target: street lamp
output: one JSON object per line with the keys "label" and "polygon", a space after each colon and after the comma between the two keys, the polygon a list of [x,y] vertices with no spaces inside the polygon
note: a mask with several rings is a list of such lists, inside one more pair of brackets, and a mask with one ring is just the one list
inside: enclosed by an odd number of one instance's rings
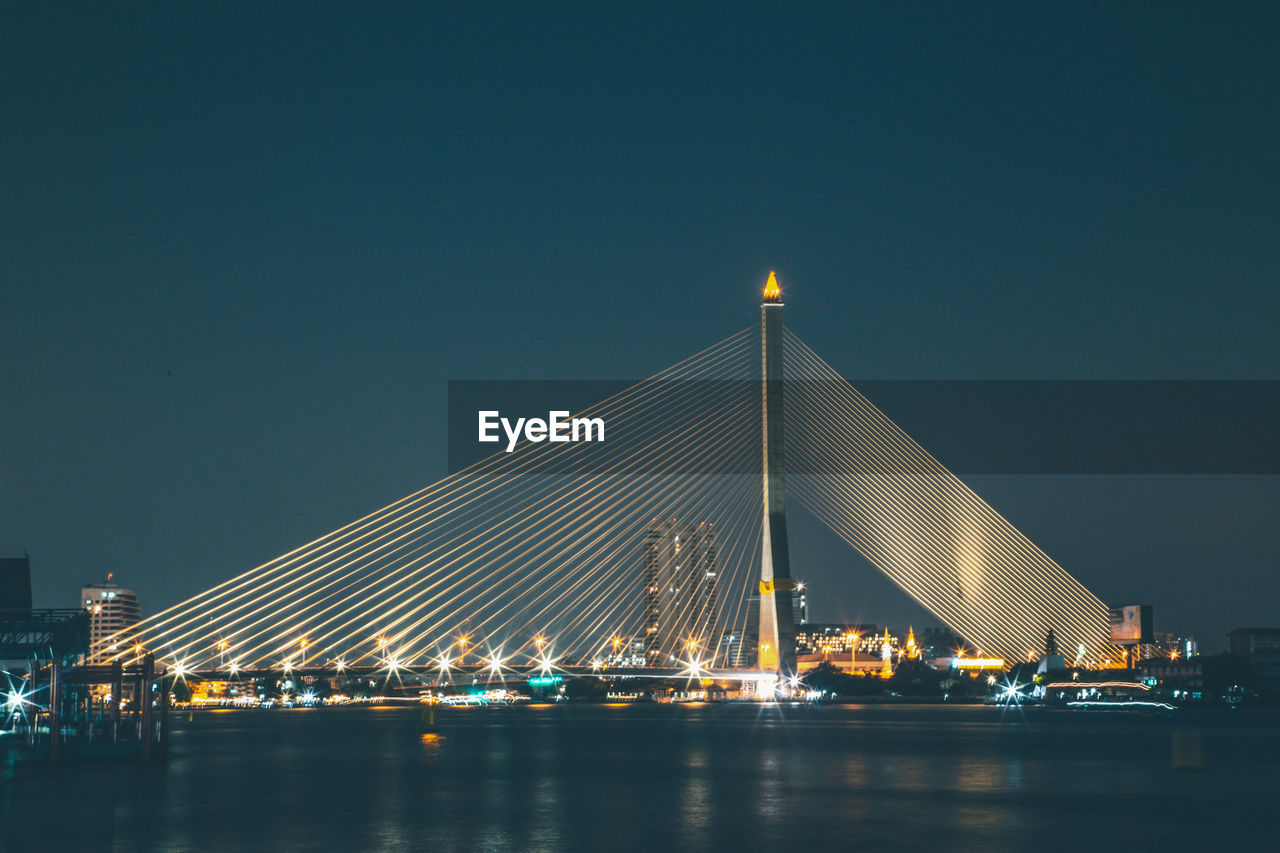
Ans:
{"label": "street lamp", "polygon": [[460,649],[458,660],[459,665],[462,665],[464,660],[467,646],[469,642],[469,636],[464,635],[458,639],[458,645]]}

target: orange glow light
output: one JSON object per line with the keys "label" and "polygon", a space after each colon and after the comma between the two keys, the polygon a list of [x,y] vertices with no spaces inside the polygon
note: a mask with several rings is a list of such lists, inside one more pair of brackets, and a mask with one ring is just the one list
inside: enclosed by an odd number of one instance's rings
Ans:
{"label": "orange glow light", "polygon": [[769,274],[767,282],[763,292],[763,297],[765,301],[775,302],[780,301],[781,295],[775,272],[771,270]]}

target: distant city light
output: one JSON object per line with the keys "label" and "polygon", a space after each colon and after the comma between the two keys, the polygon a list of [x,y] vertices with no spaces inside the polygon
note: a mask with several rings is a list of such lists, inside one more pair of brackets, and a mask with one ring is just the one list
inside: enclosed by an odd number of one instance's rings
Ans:
{"label": "distant city light", "polygon": [[997,658],[957,658],[952,661],[952,667],[963,669],[1003,669],[1005,665],[1005,660]]}

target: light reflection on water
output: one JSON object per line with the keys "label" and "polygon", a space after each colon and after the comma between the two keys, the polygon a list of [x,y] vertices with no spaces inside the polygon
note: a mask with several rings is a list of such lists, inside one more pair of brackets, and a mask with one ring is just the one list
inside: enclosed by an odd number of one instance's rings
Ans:
{"label": "light reflection on water", "polygon": [[424,733],[417,710],[328,709],[305,715],[253,711],[202,715],[177,721],[169,763],[165,767],[83,766],[51,772],[21,771],[0,789],[0,815],[6,816],[0,849],[153,850],[269,849],[278,850],[556,849],[737,850],[795,842],[904,849],[984,850],[1015,846],[1031,832],[1064,848],[1109,833],[1182,848],[1196,842],[1215,849],[1251,829],[1246,821],[1222,821],[1219,813],[1269,815],[1280,736],[1275,726],[1206,730],[1207,771],[1193,775],[1169,770],[1169,722],[1139,718],[1103,721],[1080,715],[1002,720],[997,709],[932,707],[649,706],[578,706],[439,709],[436,732]]}
{"label": "light reflection on water", "polygon": [[710,757],[704,745],[695,742],[687,746],[683,764],[684,780],[679,796],[679,814],[684,836],[692,847],[707,849],[711,842],[711,829],[714,818],[713,796]]}

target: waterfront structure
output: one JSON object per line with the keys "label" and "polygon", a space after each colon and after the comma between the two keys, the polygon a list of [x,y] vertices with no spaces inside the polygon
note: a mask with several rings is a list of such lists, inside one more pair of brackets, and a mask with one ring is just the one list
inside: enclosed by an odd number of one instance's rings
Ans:
{"label": "waterfront structure", "polygon": [[644,658],[649,665],[666,665],[673,657],[678,660],[692,651],[706,648],[712,640],[708,634],[716,623],[717,544],[713,527],[706,523],[696,525],[684,524],[673,518],[654,522],[646,532],[643,546],[644,620]]}
{"label": "waterfront structure", "polygon": [[[90,584],[81,589],[80,604],[90,615],[90,636],[92,652],[87,663],[96,664],[110,661],[115,653],[127,647],[136,635],[135,627],[140,620],[140,609],[135,591],[123,588],[111,582],[109,574],[107,582]],[[102,644],[111,637],[109,645]]]}
{"label": "waterfront structure", "polygon": [[1252,686],[1261,691],[1270,694],[1280,694],[1280,628],[1238,628],[1228,633],[1231,654],[1244,661]]}
{"label": "waterfront structure", "polygon": [[831,651],[814,653],[802,652],[797,654],[797,665],[799,673],[807,672],[825,663],[846,674],[859,675],[882,674],[884,663],[879,655],[848,651]]}
{"label": "waterfront structure", "polygon": [[787,534],[785,480],[783,354],[782,298],[775,273],[771,270],[763,293],[762,316],[763,512],[762,545],[757,663],[761,669],[789,675],[797,671],[792,593],[795,587],[790,575],[789,550]]}
{"label": "waterfront structure", "polygon": [[1244,689],[1250,682],[1250,673],[1247,661],[1236,654],[1200,655],[1188,659],[1184,658],[1156,657],[1140,661],[1136,667],[1142,682],[1153,690],[1154,697],[1184,701],[1238,701],[1244,697]]}

